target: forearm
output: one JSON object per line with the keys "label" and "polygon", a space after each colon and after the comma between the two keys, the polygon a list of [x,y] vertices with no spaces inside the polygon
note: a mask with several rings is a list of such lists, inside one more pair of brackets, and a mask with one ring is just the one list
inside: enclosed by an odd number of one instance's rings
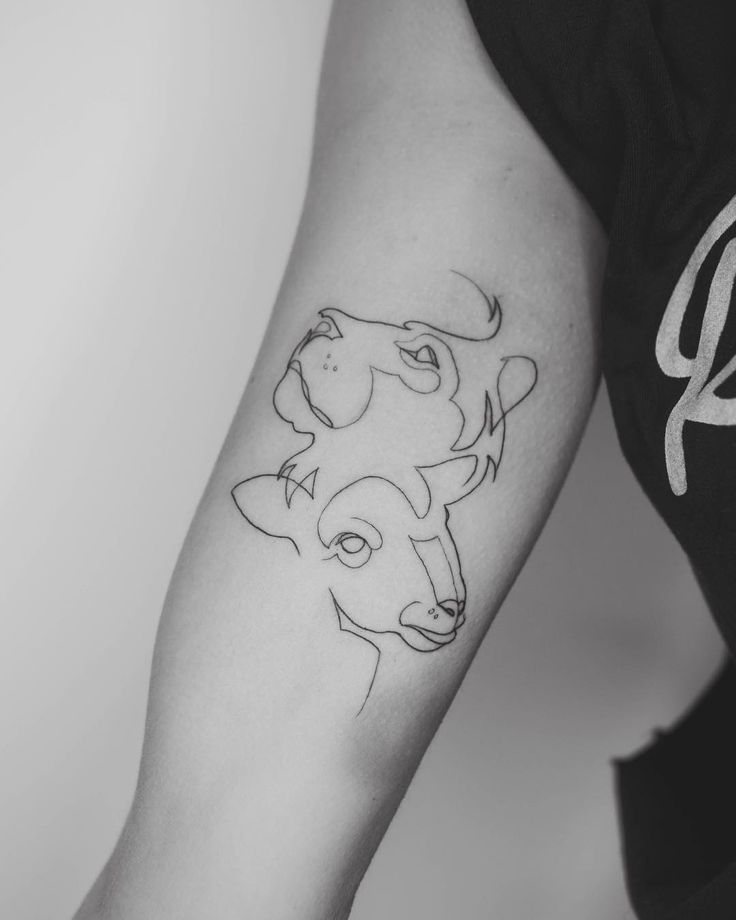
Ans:
{"label": "forearm", "polygon": [[[401,87],[390,100],[368,102],[347,118],[344,101],[324,92],[310,187],[294,250],[259,359],[183,549],[166,602],[156,647],[143,763],[134,806],[120,844],[81,916],[116,917],[342,917],[380,837],[547,514],[574,451],[595,385],[596,229],[553,163],[495,85],[452,101],[435,96],[411,107]],[[325,318],[317,312],[330,306],[353,318],[328,313],[323,339],[304,340]],[[470,458],[467,475],[457,476],[445,464]],[[426,361],[417,355],[430,340],[437,343]],[[484,437],[469,438],[466,422]]]}

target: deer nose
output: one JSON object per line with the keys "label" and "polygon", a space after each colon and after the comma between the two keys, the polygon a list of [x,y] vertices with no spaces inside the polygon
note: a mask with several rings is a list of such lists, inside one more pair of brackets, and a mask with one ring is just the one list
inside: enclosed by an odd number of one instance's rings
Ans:
{"label": "deer nose", "polygon": [[458,600],[452,599],[446,599],[438,602],[438,606],[447,614],[454,618],[460,613]]}
{"label": "deer nose", "polygon": [[453,598],[439,601],[433,606],[427,606],[419,615],[422,620],[421,626],[425,629],[442,634],[453,631],[459,627],[464,619],[460,610],[458,601]]}
{"label": "deer nose", "polygon": [[453,620],[454,629],[458,629],[465,622],[464,610],[464,601],[459,601],[454,598],[449,598],[438,602],[438,607],[449,617]]}

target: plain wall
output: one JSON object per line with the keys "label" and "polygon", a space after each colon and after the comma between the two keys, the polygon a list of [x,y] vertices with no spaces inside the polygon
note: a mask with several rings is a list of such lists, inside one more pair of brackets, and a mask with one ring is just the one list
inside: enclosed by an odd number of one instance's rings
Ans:
{"label": "plain wall", "polygon": [[[0,560],[0,677],[0,916],[9,920],[69,918],[113,845],[132,795],[141,743],[150,657],[159,611],[176,554],[249,372],[287,256],[305,184],[313,102],[328,0],[64,0],[2,0],[0,6],[0,312]],[[671,721],[715,668],[720,648],[682,554],[647,505],[619,455],[606,402],[600,398],[579,457],[543,537],[480,652],[358,894],[354,919],[624,920],[629,918],[618,855],[610,760],[645,743],[653,726]]]}

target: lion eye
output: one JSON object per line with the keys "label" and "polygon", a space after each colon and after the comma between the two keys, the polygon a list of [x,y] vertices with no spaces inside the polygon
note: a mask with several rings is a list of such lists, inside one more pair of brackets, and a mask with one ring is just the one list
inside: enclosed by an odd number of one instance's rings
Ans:
{"label": "lion eye", "polygon": [[372,552],[372,548],[364,538],[354,533],[345,533],[338,535],[332,543],[336,550],[336,554],[340,562],[345,565],[352,568],[357,568],[363,566],[370,559]]}
{"label": "lion eye", "polygon": [[424,345],[414,354],[415,360],[421,363],[425,363],[430,364],[436,368],[440,367],[435,351],[429,345]]}
{"label": "lion eye", "polygon": [[401,347],[400,350],[403,356],[407,356],[410,360],[409,362],[405,361],[411,365],[411,363],[430,366],[439,370],[439,362],[435,350],[430,346],[425,344],[415,351]]}

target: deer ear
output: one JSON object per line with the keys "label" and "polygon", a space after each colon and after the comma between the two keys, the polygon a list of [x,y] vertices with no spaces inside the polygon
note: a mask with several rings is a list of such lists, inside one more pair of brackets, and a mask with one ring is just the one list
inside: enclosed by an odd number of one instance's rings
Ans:
{"label": "deer ear", "polygon": [[469,493],[479,483],[474,475],[479,462],[477,457],[473,455],[466,455],[461,457],[453,458],[433,466],[419,468],[418,471],[424,479],[429,489],[431,505],[439,502],[445,505],[451,504],[459,500]]}
{"label": "deer ear", "polygon": [[[253,477],[240,483],[233,488],[232,495],[236,505],[243,516],[254,528],[269,536],[289,540],[300,554],[300,546],[306,533],[307,517],[305,513],[311,506],[313,499],[308,489],[303,485],[283,475],[268,474]],[[310,502],[309,506],[305,506],[305,502]]]}

